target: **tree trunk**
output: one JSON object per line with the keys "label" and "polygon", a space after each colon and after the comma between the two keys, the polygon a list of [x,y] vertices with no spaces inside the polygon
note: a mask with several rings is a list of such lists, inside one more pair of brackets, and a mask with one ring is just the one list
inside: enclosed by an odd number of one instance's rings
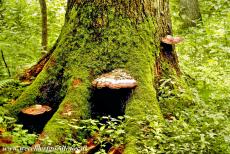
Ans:
{"label": "tree trunk", "polygon": [[46,1],[44,0],[39,0],[41,10],[42,22],[42,47],[43,51],[47,51],[47,47],[48,45],[47,46],[48,38],[48,34],[47,30],[48,32],[47,23],[47,10]]}
{"label": "tree trunk", "polygon": [[196,26],[199,21],[201,21],[201,15],[200,11],[199,4],[198,0],[180,0],[180,16],[182,20],[183,24],[183,27],[189,27]]}
{"label": "tree trunk", "polygon": [[47,135],[52,140],[54,144],[60,144],[65,134],[63,126],[57,124],[58,119],[66,120],[73,119],[86,119],[91,117],[92,113],[91,106],[92,94],[92,81],[102,74],[120,68],[126,70],[137,82],[137,87],[133,92],[129,98],[125,110],[125,114],[136,119],[133,121],[127,121],[127,134],[126,138],[127,144],[125,149],[125,153],[136,154],[136,137],[140,129],[136,124],[138,120],[145,118],[147,116],[153,117],[157,116],[159,120],[163,119],[158,103],[156,89],[160,79],[165,78],[174,77],[179,78],[180,72],[176,54],[172,45],[161,43],[161,37],[171,34],[171,25],[169,11],[168,1],[162,0],[122,0],[118,1],[110,0],[69,0],[67,6],[66,21],[58,42],[48,61],[40,73],[35,80],[18,99],[16,104],[11,106],[10,113],[16,115],[25,107],[36,104],[49,105],[53,110],[53,115],[46,125],[43,131],[43,135]]}

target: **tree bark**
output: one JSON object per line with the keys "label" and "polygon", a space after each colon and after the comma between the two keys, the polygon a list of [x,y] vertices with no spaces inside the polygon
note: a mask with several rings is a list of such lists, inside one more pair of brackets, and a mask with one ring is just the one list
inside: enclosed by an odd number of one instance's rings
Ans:
{"label": "tree bark", "polygon": [[180,0],[180,16],[182,20],[183,23],[183,27],[191,27],[196,26],[199,21],[201,21],[201,15],[200,11],[199,4],[198,0]]}
{"label": "tree bark", "polygon": [[10,113],[16,115],[25,107],[36,104],[49,105],[53,110],[53,115],[42,132],[52,140],[54,144],[60,144],[65,136],[65,128],[56,124],[59,119],[65,120],[76,119],[86,119],[91,117],[92,113],[89,100],[92,96],[92,81],[102,74],[120,68],[126,70],[137,82],[137,87],[128,100],[125,110],[125,114],[136,119],[132,121],[127,121],[127,129],[125,153],[133,154],[137,153],[136,148],[136,144],[138,133],[141,128],[135,124],[146,116],[153,117],[157,116],[159,120],[163,119],[158,103],[156,91],[159,80],[166,77],[174,77],[179,78],[180,74],[176,53],[172,45],[161,43],[161,37],[172,33],[168,2],[164,0],[122,0],[118,1],[112,0],[69,0],[67,7],[66,20],[57,44],[44,67],[35,80],[18,99],[16,104],[10,107]]}
{"label": "tree bark", "polygon": [[41,46],[42,44],[42,49],[43,51],[47,51],[48,45],[48,35],[47,20],[47,10],[46,1],[44,0],[39,0],[41,10],[42,22],[42,41]]}

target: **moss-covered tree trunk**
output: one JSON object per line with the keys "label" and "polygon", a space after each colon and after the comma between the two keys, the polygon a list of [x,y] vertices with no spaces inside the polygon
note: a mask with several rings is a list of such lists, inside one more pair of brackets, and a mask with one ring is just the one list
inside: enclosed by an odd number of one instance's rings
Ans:
{"label": "moss-covered tree trunk", "polygon": [[183,27],[189,27],[196,26],[199,21],[201,21],[201,15],[200,11],[199,4],[198,0],[180,0],[180,16],[183,23]]}
{"label": "moss-covered tree trunk", "polygon": [[53,115],[44,128],[43,133],[48,136],[52,140],[54,144],[59,144],[65,135],[63,126],[59,126],[57,122],[58,119],[68,120],[72,118],[77,119],[85,119],[91,116],[90,104],[92,81],[100,75],[118,68],[124,69],[133,77],[137,80],[137,87],[132,94],[126,105],[125,114],[137,119],[133,121],[128,121],[127,134],[126,139],[127,143],[125,152],[131,154],[136,153],[136,137],[140,128],[136,125],[136,120],[149,116],[157,116],[159,120],[163,120],[157,99],[156,89],[158,81],[164,77],[178,77],[180,73],[176,54],[172,45],[161,43],[161,38],[172,33],[171,30],[168,1],[162,0],[69,0],[67,6],[66,21],[58,41],[49,59],[42,70],[34,81],[11,108],[11,113],[18,114],[22,108],[35,104],[43,104],[48,105],[53,108]]}

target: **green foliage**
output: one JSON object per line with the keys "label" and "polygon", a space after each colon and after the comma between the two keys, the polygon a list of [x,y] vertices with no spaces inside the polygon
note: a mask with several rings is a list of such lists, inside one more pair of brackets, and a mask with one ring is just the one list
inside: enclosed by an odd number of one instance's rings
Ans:
{"label": "green foliage", "polygon": [[[230,132],[229,113],[229,106],[227,94],[221,94],[221,96],[225,95],[224,99],[219,100],[220,96],[216,93],[215,97],[206,98],[201,94],[204,94],[197,89],[197,85],[189,87],[189,91],[193,91],[193,98],[187,91],[187,89],[175,88],[177,83],[171,79],[163,79],[158,91],[160,97],[158,99],[163,113],[166,120],[166,123],[159,122],[155,119],[148,117],[142,120],[138,121],[138,125],[140,125],[142,132],[138,138],[138,152],[143,154],[156,153],[219,153],[228,154],[230,151],[230,143],[229,136]],[[188,80],[188,84],[191,84],[195,82],[194,80]],[[189,104],[184,101],[190,101],[190,106],[185,106]]]}
{"label": "green foliage", "polygon": [[189,107],[195,103],[194,96],[194,95],[189,87],[187,87],[186,83],[182,83],[185,81],[181,80],[178,80],[172,77],[168,79],[161,79],[160,83],[161,83],[157,90],[158,92],[158,97],[159,103],[161,107],[162,113],[164,114],[168,113],[173,114],[177,113],[177,112],[182,110],[187,107]]}
{"label": "green foliage", "polygon": [[[188,108],[170,119],[165,121],[165,123],[161,123],[157,117],[154,118],[150,116],[143,117],[142,120],[129,117],[125,117],[125,121],[130,120],[137,120],[136,125],[141,128],[141,133],[137,134],[136,140],[138,153],[144,154],[161,153],[217,153],[228,154],[230,151],[230,143],[229,136],[230,130],[229,123],[223,121],[227,120],[227,118],[224,114],[214,113],[210,110],[208,105],[204,105],[201,101],[195,108]],[[96,119],[80,120],[72,119],[70,124],[65,121],[61,120],[57,123],[64,126],[68,125],[71,129],[66,132],[67,136],[66,136],[63,144],[67,146],[78,147],[85,147],[88,139],[90,138],[94,140],[95,145],[99,144],[102,150],[105,145],[109,143],[115,147],[120,145],[125,144],[126,125],[124,121],[124,117],[118,117],[118,119],[107,117],[102,117],[102,119],[107,121],[104,123]],[[53,142],[46,139],[50,144]],[[198,109],[202,106],[202,110]]]}
{"label": "green foliage", "polygon": [[229,73],[230,71],[229,67],[228,67],[230,63],[229,58],[229,34],[230,26],[226,23],[230,22],[229,14],[226,7],[226,1],[223,0],[219,1],[202,1],[201,6],[202,10],[209,10],[209,5],[204,5],[207,3],[212,3],[212,5],[218,6],[219,9],[210,11],[212,15],[208,17],[207,12],[203,12],[203,25],[196,28],[191,28],[183,32],[176,27],[175,29],[178,34],[185,38],[185,42],[177,46],[177,50],[179,55],[181,67],[185,74],[185,78],[188,82],[189,86],[197,91],[201,100],[210,105],[210,107],[216,108],[216,112],[222,112],[229,116],[229,103],[228,103],[230,99],[229,95],[230,91],[228,87],[230,87]]}
{"label": "green foliage", "polygon": [[230,151],[229,144],[230,146],[229,135],[230,130],[229,127],[225,125],[220,123],[222,120],[226,120],[226,118],[219,114],[214,115],[208,112],[204,113],[192,113],[191,110],[186,110],[180,114],[178,120],[174,116],[173,120],[167,121],[165,124],[157,122],[156,120],[147,118],[143,121],[139,121],[138,124],[142,126],[142,132],[139,136],[138,141],[139,146],[138,150],[140,154],[159,153],[220,153],[224,153],[228,154]]}
{"label": "green foliage", "polygon": [[[24,69],[34,65],[37,61],[42,55],[41,50],[41,19],[39,1],[35,0],[28,1],[26,0],[2,0],[0,6],[0,49],[2,49],[4,53],[6,61],[8,65],[12,75],[14,75],[18,73]],[[52,47],[60,32],[61,27],[64,21],[64,12],[65,0],[59,1],[47,1],[48,11],[48,35],[49,47]],[[7,78],[7,72],[4,67],[4,64],[2,60],[0,60],[0,78]]]}
{"label": "green foliage", "polygon": [[203,15],[207,17],[219,15],[218,16],[222,17],[220,16],[222,15],[227,15],[225,14],[229,12],[229,7],[230,5],[228,0],[203,0],[205,1],[200,1],[201,9]]}
{"label": "green foliage", "polygon": [[19,97],[24,90],[27,85],[25,84],[20,83],[18,80],[10,79],[5,79],[7,80],[2,80],[0,83],[0,106],[1,106],[6,103],[10,101],[14,101],[15,99]]}
{"label": "green foliage", "polygon": [[117,147],[124,144],[125,143],[125,139],[124,137],[126,132],[125,131],[125,123],[123,122],[124,118],[124,117],[120,116],[117,118],[107,117],[103,116],[100,120],[94,119],[80,120],[80,121],[76,119],[71,119],[71,122],[61,120],[57,123],[63,126],[68,125],[70,128],[64,141],[64,145],[70,146],[73,147],[77,147],[77,148],[86,146],[87,142],[87,139],[93,139],[92,144],[99,145],[100,145],[102,152],[104,147],[109,144],[109,145]]}
{"label": "green foliage", "polygon": [[6,136],[6,137],[8,136],[12,136],[12,140],[13,144],[9,145],[14,147],[16,146],[19,147],[28,147],[35,143],[36,139],[37,139],[37,135],[33,134],[29,134],[28,131],[29,130],[24,130],[22,129],[23,125],[15,124],[13,129],[9,132],[5,132],[3,133],[3,137]]}
{"label": "green foliage", "polygon": [[21,147],[28,147],[35,143],[36,139],[37,139],[37,135],[33,134],[29,134],[27,130],[22,129],[23,125],[18,124],[14,124],[16,123],[16,119],[3,115],[5,114],[3,113],[7,111],[2,111],[3,110],[1,107],[0,128],[4,130],[5,130],[1,135],[2,138],[6,138],[10,140],[13,143],[9,144],[5,144],[1,146],[8,147],[13,147],[17,149],[17,148],[19,149]]}

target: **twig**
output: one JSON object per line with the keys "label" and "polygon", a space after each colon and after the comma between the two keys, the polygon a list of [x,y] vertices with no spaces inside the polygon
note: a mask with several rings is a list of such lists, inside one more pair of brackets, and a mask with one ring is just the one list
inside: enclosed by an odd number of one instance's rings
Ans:
{"label": "twig", "polygon": [[6,68],[8,72],[9,77],[11,77],[11,74],[9,69],[5,60],[4,55],[2,50],[0,50],[1,52],[2,58],[4,62]]}

